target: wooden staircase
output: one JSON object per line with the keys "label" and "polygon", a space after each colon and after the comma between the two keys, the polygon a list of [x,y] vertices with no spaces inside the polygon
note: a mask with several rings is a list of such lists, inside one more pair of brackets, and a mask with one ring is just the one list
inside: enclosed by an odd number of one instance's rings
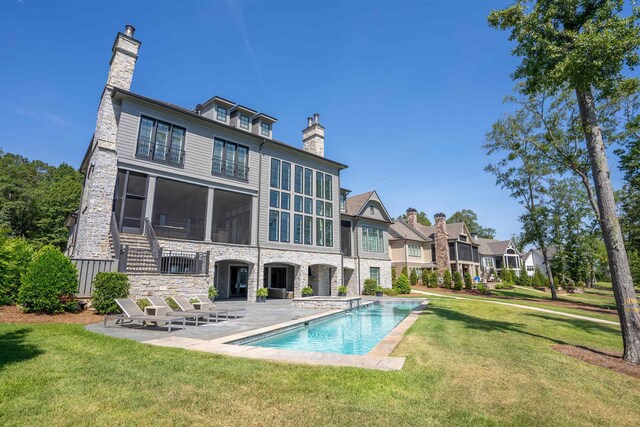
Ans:
{"label": "wooden staircase", "polygon": [[127,273],[158,273],[158,268],[149,244],[147,237],[143,235],[129,234],[121,233],[120,236],[121,245],[126,250],[126,264],[124,268]]}

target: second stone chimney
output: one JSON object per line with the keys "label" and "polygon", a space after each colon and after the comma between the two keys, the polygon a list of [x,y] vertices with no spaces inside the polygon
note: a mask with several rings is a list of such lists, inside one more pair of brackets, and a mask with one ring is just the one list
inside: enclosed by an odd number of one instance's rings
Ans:
{"label": "second stone chimney", "polygon": [[325,129],[319,122],[319,114],[315,113],[312,117],[308,117],[307,122],[307,127],[302,131],[303,135],[303,149],[313,154],[324,157],[324,143]]}
{"label": "second stone chimney", "polygon": [[416,209],[412,208],[408,208],[406,212],[407,222],[410,226],[415,228],[415,227],[417,223],[417,219],[418,213]]}
{"label": "second stone chimney", "polygon": [[445,271],[450,269],[450,262],[448,240],[448,236],[446,224],[446,215],[443,213],[438,213],[434,215],[436,231],[435,232],[435,253],[437,271],[441,278]]}

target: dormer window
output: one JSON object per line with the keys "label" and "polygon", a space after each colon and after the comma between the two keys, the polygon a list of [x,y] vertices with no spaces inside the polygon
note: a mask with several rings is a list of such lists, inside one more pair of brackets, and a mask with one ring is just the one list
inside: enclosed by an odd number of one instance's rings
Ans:
{"label": "dormer window", "polygon": [[263,122],[260,122],[260,132],[262,136],[270,137],[271,128],[271,124]]}
{"label": "dormer window", "polygon": [[347,196],[345,193],[341,193],[340,196],[340,210],[343,211],[345,210],[345,205]]}
{"label": "dormer window", "polygon": [[369,205],[369,210],[371,215],[374,215],[375,214],[375,210],[374,205],[370,204],[372,205]]}
{"label": "dormer window", "polygon": [[250,128],[250,117],[246,115],[242,114],[241,116],[240,114],[240,128],[247,130],[251,129]]}
{"label": "dormer window", "polygon": [[465,242],[467,242],[467,236],[463,234],[460,234],[459,236],[459,240]]}
{"label": "dormer window", "polygon": [[220,121],[226,122],[227,120],[228,110],[225,108],[221,106],[216,106],[216,119]]}

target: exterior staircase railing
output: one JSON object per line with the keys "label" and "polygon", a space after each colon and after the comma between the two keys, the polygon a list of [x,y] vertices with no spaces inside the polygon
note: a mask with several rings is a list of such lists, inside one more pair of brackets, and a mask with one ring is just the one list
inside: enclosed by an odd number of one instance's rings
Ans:
{"label": "exterior staircase railing", "polygon": [[114,249],[115,258],[118,260],[118,271],[122,272],[126,270],[126,249],[128,248],[123,248],[122,245],[119,234],[115,213],[112,212],[111,220],[110,225],[110,232]]}
{"label": "exterior staircase railing", "polygon": [[158,272],[161,272],[162,254],[162,248],[159,243],[151,222],[149,218],[145,218],[145,222],[144,233],[149,243],[152,255],[155,261],[157,266]]}

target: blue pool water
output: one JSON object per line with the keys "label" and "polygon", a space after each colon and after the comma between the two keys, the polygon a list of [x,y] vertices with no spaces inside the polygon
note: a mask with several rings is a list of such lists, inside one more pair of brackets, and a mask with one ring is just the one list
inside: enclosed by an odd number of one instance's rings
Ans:
{"label": "blue pool water", "polygon": [[408,301],[406,302],[379,302],[345,312],[298,328],[248,342],[244,342],[243,345],[257,346],[284,349],[290,349],[331,353],[352,354],[361,355],[369,352],[413,310],[420,305],[421,301]]}

